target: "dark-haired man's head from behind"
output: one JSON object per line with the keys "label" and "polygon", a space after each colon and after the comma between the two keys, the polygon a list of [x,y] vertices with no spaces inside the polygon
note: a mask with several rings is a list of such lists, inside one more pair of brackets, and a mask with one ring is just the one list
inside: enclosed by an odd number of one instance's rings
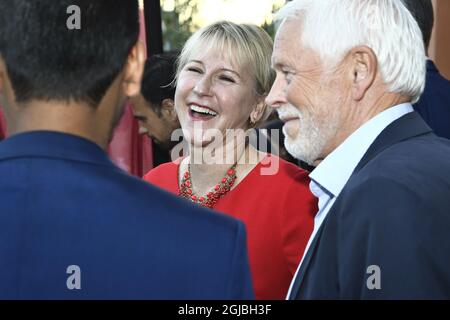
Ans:
{"label": "dark-haired man's head from behind", "polygon": [[[123,106],[127,96],[139,94],[145,56],[144,47],[138,42],[139,26],[138,0],[121,1],[95,0],[0,0],[0,93],[5,109],[10,134],[33,130],[48,130],[65,132],[85,137],[106,148],[114,127],[123,112]],[[70,29],[68,22],[72,19],[78,19],[81,29]],[[79,8],[79,16],[74,16],[78,12],[69,10],[74,5]]]}
{"label": "dark-haired man's head from behind", "polygon": [[403,0],[404,3],[413,16],[417,22],[422,32],[424,42],[427,52],[428,50],[431,39],[434,23],[434,13],[433,9],[432,0]]}
{"label": "dark-haired man's head from behind", "polygon": [[176,61],[179,54],[173,52],[150,56],[146,62],[141,90],[141,94],[136,97],[132,98],[134,114],[136,119],[139,121],[140,133],[149,135],[154,141],[164,149],[170,149],[179,141],[171,141],[172,132],[180,127],[177,115],[174,108],[174,102],[175,88],[174,81],[176,70]]}

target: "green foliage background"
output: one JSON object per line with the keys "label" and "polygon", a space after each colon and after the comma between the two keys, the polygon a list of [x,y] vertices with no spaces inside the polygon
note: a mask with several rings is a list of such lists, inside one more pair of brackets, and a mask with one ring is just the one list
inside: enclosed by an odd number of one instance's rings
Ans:
{"label": "green foliage background", "polygon": [[[191,35],[200,27],[194,23],[193,18],[198,12],[199,5],[197,0],[174,0],[174,11],[167,12],[162,10],[163,32],[164,51],[168,51],[181,50],[184,44]],[[265,29],[272,38],[275,36],[275,24],[266,22],[261,27]],[[281,8],[274,5],[272,8],[272,13],[274,13]],[[166,0],[161,0],[161,7]]]}

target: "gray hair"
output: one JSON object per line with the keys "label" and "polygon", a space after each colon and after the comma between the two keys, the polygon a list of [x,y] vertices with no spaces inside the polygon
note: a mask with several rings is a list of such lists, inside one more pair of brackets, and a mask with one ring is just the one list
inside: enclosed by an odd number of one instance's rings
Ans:
{"label": "gray hair", "polygon": [[365,45],[371,48],[377,57],[381,75],[385,84],[389,86],[389,91],[410,96],[413,103],[417,102],[424,89],[426,68],[426,56],[420,28],[414,18],[401,0],[295,0],[286,4],[276,15],[276,20],[301,19],[302,23],[302,45],[315,51],[326,64],[334,64],[340,61],[350,49],[359,45]]}

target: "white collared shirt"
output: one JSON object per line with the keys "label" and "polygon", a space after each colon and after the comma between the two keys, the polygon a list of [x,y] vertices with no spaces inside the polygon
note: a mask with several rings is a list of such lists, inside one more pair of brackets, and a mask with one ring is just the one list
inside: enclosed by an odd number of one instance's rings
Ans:
{"label": "white collared shirt", "polygon": [[409,103],[404,103],[390,108],[382,112],[371,119],[354,132],[340,145],[331,153],[313,170],[309,176],[311,179],[310,186],[310,190],[319,201],[318,206],[318,212],[315,217],[314,222],[314,228],[306,247],[303,257],[299,265],[292,281],[287,295],[288,300],[295,280],[298,274],[300,268],[312,242],[332,206],[351,176],[353,172],[371,145],[383,130],[393,122],[408,113],[413,112],[413,106]]}

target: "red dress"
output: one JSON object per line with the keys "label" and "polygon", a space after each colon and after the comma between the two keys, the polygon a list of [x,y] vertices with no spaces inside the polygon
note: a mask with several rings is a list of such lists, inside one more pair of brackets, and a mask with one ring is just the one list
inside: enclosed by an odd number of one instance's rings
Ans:
{"label": "red dress", "polygon": [[[317,200],[311,193],[309,189],[309,179],[306,172],[292,164],[272,155],[261,162],[232,190],[223,196],[216,204],[213,209],[241,220],[246,224],[249,259],[256,299],[285,299],[290,284],[312,231],[314,216],[317,211]],[[179,191],[178,177],[179,161],[163,164],[152,170],[144,176],[145,180],[161,188],[178,195]],[[262,163],[279,160],[279,168],[275,175],[263,175],[263,170],[270,166]]]}

